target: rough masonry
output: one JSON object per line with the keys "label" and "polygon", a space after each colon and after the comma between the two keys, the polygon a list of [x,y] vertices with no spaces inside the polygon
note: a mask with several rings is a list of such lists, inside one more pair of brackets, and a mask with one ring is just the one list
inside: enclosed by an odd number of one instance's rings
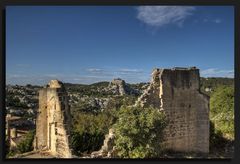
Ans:
{"label": "rough masonry", "polygon": [[150,85],[140,97],[136,103],[136,105],[140,105],[143,107],[151,106],[165,112],[166,116],[168,120],[168,125],[164,132],[165,138],[164,144],[166,149],[167,149],[179,152],[186,152],[209,153],[209,97],[206,95],[200,92],[200,82],[199,69],[192,67],[190,68],[184,68],[162,69],[154,69],[152,75],[152,79]]}
{"label": "rough masonry", "polygon": [[58,158],[72,158],[72,152],[70,146],[70,131],[71,121],[70,108],[68,102],[68,96],[66,91],[63,85],[63,83],[57,80],[51,80],[47,86],[39,91],[39,108],[36,123],[36,134],[34,144],[34,149],[41,151],[48,151],[54,156]]}

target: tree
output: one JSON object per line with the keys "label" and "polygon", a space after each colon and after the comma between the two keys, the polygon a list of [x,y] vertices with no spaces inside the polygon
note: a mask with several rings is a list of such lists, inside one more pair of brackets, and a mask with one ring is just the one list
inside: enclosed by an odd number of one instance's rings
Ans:
{"label": "tree", "polygon": [[221,86],[217,88],[216,88],[215,92],[211,95],[210,102],[210,117],[214,124],[215,124],[215,128],[216,130],[221,132],[226,137],[233,139],[234,135],[234,89],[233,87],[225,86]]}
{"label": "tree", "polygon": [[119,157],[126,158],[147,158],[156,157],[160,155],[162,151],[161,143],[163,136],[163,130],[166,126],[166,121],[164,113],[158,110],[153,108],[131,107],[121,107],[119,114],[119,119],[113,127],[115,129],[116,137],[115,143],[117,152]]}
{"label": "tree", "polygon": [[33,131],[31,131],[26,135],[24,140],[20,142],[17,146],[17,151],[21,153],[23,153],[28,152],[33,150],[33,142],[35,133],[34,129]]}
{"label": "tree", "polygon": [[85,153],[89,153],[93,151],[99,150],[103,144],[104,139],[107,132],[110,127],[115,121],[117,116],[114,110],[107,110],[103,112],[98,114],[85,113],[81,112],[75,114],[74,117],[73,128],[71,136],[71,145],[75,155],[80,155],[85,152]]}

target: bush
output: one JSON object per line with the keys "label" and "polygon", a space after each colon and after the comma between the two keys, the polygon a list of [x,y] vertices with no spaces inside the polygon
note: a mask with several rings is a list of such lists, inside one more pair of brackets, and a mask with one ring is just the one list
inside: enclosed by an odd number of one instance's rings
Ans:
{"label": "bush", "polygon": [[224,148],[226,145],[227,141],[223,136],[222,132],[218,130],[216,130],[213,122],[211,120],[210,123],[210,146],[209,144],[210,148],[210,152],[215,152],[216,150],[218,151],[222,149],[224,149]]}
{"label": "bush", "polygon": [[232,139],[234,138],[234,91],[233,87],[220,86],[222,87],[218,87],[211,96],[210,101],[210,117],[213,122],[215,125],[216,130],[222,132],[225,137]]}
{"label": "bush", "polygon": [[17,145],[17,150],[19,153],[23,153],[28,152],[33,150],[33,143],[35,132],[36,131],[31,131],[24,137],[26,138]]}
{"label": "bush", "polygon": [[162,150],[161,144],[161,140],[163,137],[163,130],[166,126],[166,122],[165,115],[161,112],[156,109],[152,108],[130,107],[122,107],[119,112],[119,118],[114,126],[116,137],[115,143],[118,154],[119,157],[126,158],[146,158],[157,157],[161,154]]}
{"label": "bush", "polygon": [[80,155],[85,152],[85,153],[89,153],[96,150],[100,149],[103,143],[104,138],[104,134],[95,132],[97,133],[79,132],[72,132],[71,144],[73,149],[74,154],[79,155]]}
{"label": "bush", "polygon": [[80,155],[85,152],[85,153],[89,153],[93,151],[99,150],[103,144],[104,138],[105,138],[105,134],[108,133],[108,130],[116,120],[117,119],[116,112],[113,110],[108,110],[98,114],[85,113],[81,112],[74,115],[74,120],[73,129],[71,137],[71,144],[75,155]]}

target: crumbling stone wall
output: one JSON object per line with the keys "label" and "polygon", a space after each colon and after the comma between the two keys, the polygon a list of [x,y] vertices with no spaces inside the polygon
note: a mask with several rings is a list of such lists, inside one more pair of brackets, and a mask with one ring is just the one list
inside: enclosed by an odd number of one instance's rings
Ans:
{"label": "crumbling stone wall", "polygon": [[209,97],[205,95],[200,92],[200,88],[199,69],[194,68],[185,68],[163,69],[155,69],[152,74],[152,80],[150,85],[146,91],[141,95],[135,105],[140,105],[144,107],[150,106],[150,105],[161,110],[165,112],[168,120],[168,125],[164,132],[165,136],[165,141],[163,142],[166,149],[183,152],[190,152],[209,153]]}
{"label": "crumbling stone wall", "polygon": [[71,150],[69,145],[70,135],[69,137],[71,122],[70,108],[68,102],[68,96],[64,87],[62,83],[56,80],[51,80],[49,84],[44,88],[39,91],[39,109],[36,122],[36,132],[34,148],[41,151],[45,150],[49,151],[53,155],[60,158],[71,158],[72,156]]}

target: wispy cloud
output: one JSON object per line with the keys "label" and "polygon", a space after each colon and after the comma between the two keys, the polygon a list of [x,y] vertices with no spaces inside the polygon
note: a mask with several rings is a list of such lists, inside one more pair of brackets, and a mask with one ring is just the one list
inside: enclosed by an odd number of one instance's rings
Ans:
{"label": "wispy cloud", "polygon": [[222,22],[222,20],[218,18],[212,21],[216,23],[217,23],[217,24]]}
{"label": "wispy cloud", "polygon": [[44,76],[56,78],[57,77],[62,76],[59,74],[47,74]]}
{"label": "wispy cloud", "polygon": [[137,13],[137,18],[148,25],[155,27],[160,27],[167,24],[176,24],[182,27],[183,23],[188,16],[192,15],[194,10],[195,10],[195,7],[187,6],[141,6],[137,8],[138,14]]}
{"label": "wispy cloud", "polygon": [[210,69],[203,70],[199,73],[201,73],[201,76],[206,77],[226,77],[233,78],[234,76],[234,70],[223,70],[214,68],[210,68]]}
{"label": "wispy cloud", "polygon": [[121,74],[137,74],[142,73],[144,72],[140,69],[132,69],[122,68],[124,69],[119,69],[117,72]]}
{"label": "wispy cloud", "polygon": [[16,67],[21,68],[30,68],[32,66],[28,64],[16,64]]}
{"label": "wispy cloud", "polygon": [[95,73],[98,72],[103,72],[103,69],[95,68],[88,68],[90,69],[85,69],[89,72]]}
{"label": "wispy cloud", "polygon": [[107,77],[111,76],[109,77],[113,76],[113,70],[106,69],[94,68],[89,68],[85,70],[87,71],[83,73],[88,76],[100,77],[99,78],[103,77]]}
{"label": "wispy cloud", "polygon": [[204,23],[211,22],[209,23],[214,23],[218,24],[222,22],[222,19],[218,18],[213,19],[205,18],[202,20]]}
{"label": "wispy cloud", "polygon": [[26,78],[27,76],[26,75],[18,74],[10,74],[12,75],[7,75],[7,78]]}
{"label": "wispy cloud", "polygon": [[146,72],[145,73],[142,69],[130,68],[107,68],[103,69],[95,68],[90,68],[78,73],[70,74],[54,73],[36,74],[27,75],[21,74],[8,74],[7,79],[7,83],[10,84],[18,84],[22,85],[29,84],[43,85],[47,84],[50,80],[55,79],[62,80],[60,81],[72,83],[87,84],[91,84],[96,82],[105,81],[110,81],[115,78],[120,78],[124,80],[128,83],[144,82],[149,81],[150,75],[150,73]]}

